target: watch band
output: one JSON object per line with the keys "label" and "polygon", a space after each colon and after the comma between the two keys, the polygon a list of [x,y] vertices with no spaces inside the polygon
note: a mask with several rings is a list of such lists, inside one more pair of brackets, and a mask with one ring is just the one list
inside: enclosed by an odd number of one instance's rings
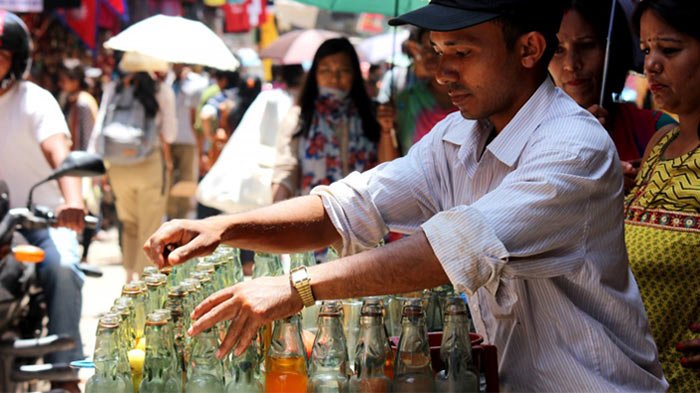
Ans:
{"label": "watch band", "polygon": [[[290,272],[290,279],[292,286],[296,289],[302,300],[304,307],[308,307],[314,305],[315,301],[310,284],[311,281],[308,275],[307,270],[305,266],[301,266],[294,269]],[[301,279],[296,281],[293,279],[294,273],[303,270],[304,277]]]}

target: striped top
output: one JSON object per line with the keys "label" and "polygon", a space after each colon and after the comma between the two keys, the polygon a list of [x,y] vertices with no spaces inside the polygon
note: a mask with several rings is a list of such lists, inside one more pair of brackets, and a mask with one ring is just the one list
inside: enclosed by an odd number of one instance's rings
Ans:
{"label": "striped top", "polygon": [[343,239],[344,255],[372,248],[388,230],[409,233],[422,229],[455,288],[468,294],[471,312],[478,332],[498,348],[501,387],[505,391],[662,391],[666,388],[638,288],[629,268],[623,236],[623,196],[621,167],[613,143],[599,123],[547,79],[510,122],[484,149],[491,128],[487,122],[466,120],[458,113],[451,114],[410,150],[408,155],[361,174],[355,173],[329,186],[318,187],[312,192],[322,197],[326,210]]}

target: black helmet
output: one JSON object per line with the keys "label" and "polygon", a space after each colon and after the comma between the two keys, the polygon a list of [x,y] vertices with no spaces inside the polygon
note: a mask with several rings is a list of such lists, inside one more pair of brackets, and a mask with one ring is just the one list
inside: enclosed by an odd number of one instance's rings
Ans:
{"label": "black helmet", "polygon": [[0,10],[0,49],[9,50],[12,54],[12,64],[10,70],[7,75],[0,76],[4,82],[9,79],[21,80],[29,65],[30,45],[31,45],[30,36],[27,28],[23,21],[16,15],[10,12],[4,10]]}

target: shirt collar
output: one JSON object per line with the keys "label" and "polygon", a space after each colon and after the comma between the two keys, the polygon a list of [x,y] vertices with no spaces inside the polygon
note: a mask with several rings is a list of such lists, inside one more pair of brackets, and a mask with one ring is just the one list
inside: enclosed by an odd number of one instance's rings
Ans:
{"label": "shirt collar", "polygon": [[[500,161],[510,167],[514,165],[532,134],[547,117],[547,109],[557,93],[551,78],[548,77],[521,108],[506,126],[486,148]],[[443,136],[443,140],[457,145],[474,144],[479,134],[489,128],[485,120],[468,120],[464,123],[470,131],[465,133],[465,127],[453,126],[448,128]]]}

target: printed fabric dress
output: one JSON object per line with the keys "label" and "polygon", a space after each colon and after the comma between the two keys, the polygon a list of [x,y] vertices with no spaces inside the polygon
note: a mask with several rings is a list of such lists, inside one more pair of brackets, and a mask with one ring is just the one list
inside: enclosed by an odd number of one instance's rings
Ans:
{"label": "printed fabric dress", "polygon": [[299,163],[301,179],[300,190],[300,195],[308,195],[313,187],[320,185],[328,185],[343,178],[353,171],[363,172],[375,166],[378,161],[377,144],[368,139],[364,134],[361,119],[349,98],[340,100],[332,95],[320,95],[316,102],[316,111],[314,115],[307,135],[299,145]]}
{"label": "printed fabric dress", "polygon": [[682,368],[678,360],[684,355],[676,350],[676,343],[696,336],[688,328],[690,323],[700,322],[700,148],[673,159],[665,159],[663,155],[668,145],[678,136],[680,128],[676,127],[661,138],[641,167],[635,186],[626,199],[625,236],[631,268],[638,283],[647,312],[653,337],[657,345],[665,376],[670,384],[670,391],[685,392],[700,392],[700,378],[692,371]]}

